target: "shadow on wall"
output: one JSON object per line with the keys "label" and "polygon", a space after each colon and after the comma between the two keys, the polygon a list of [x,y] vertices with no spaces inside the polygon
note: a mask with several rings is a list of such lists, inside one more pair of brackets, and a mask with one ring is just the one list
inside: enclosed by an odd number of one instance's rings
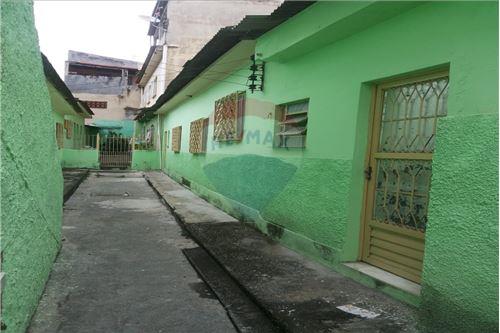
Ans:
{"label": "shadow on wall", "polygon": [[204,166],[204,171],[206,175],[215,188],[217,192],[227,197],[260,211],[275,197],[282,191],[294,175],[297,169],[295,165],[284,162],[277,158],[267,157],[249,154],[232,157],[227,157],[210,164]]}

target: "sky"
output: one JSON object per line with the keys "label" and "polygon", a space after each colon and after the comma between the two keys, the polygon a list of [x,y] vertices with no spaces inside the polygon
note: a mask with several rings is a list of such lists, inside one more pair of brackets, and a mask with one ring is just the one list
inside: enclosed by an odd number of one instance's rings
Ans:
{"label": "sky", "polygon": [[156,1],[146,1],[35,1],[34,7],[35,21],[41,50],[48,58],[62,79],[64,79],[64,70],[69,50],[79,51],[118,58],[143,62],[149,50],[150,43],[147,34],[149,23],[147,19],[151,15]]}

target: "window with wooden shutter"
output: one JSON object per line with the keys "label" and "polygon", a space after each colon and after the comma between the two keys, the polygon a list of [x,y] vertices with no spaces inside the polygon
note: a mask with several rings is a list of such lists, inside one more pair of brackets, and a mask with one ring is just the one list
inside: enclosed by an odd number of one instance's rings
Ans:
{"label": "window with wooden shutter", "polygon": [[181,142],[181,140],[182,126],[179,126],[172,129],[172,151],[176,152],[180,152]]}
{"label": "window with wooden shutter", "polygon": [[56,123],[56,139],[57,145],[59,149],[63,148],[63,125],[60,123]]}
{"label": "window with wooden shutter", "polygon": [[279,105],[276,108],[276,125],[275,146],[285,148],[304,148],[306,144],[308,113],[309,100],[306,100],[296,102]]}
{"label": "window with wooden shutter", "polygon": [[206,152],[207,139],[208,133],[208,118],[202,118],[191,122],[190,127],[190,139],[189,152],[194,154]]}
{"label": "window with wooden shutter", "polygon": [[73,125],[72,127],[73,122],[69,120],[64,120],[64,128],[66,131],[66,137],[67,139],[71,139],[73,130]]}
{"label": "window with wooden shutter", "polygon": [[214,140],[219,141],[241,141],[243,134],[243,119],[245,103],[245,92],[235,92],[218,100],[215,102],[214,121]]}

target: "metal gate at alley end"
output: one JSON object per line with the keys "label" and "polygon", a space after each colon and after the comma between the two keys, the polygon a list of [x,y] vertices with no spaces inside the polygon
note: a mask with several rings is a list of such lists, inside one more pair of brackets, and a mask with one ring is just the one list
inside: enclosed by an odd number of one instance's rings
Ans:
{"label": "metal gate at alley end", "polygon": [[101,169],[108,169],[112,168],[127,169],[131,167],[132,156],[133,146],[133,138],[120,136],[102,136],[99,141],[99,163]]}

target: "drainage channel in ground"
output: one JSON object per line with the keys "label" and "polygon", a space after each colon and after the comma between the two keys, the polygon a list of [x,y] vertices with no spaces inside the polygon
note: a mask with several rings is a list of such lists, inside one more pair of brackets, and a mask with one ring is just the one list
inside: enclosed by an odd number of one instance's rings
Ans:
{"label": "drainage channel in ground", "polygon": [[[208,252],[201,247],[183,249],[182,252],[196,271],[198,275],[205,283],[223,306],[237,331],[243,333],[262,333],[281,332],[281,330],[243,290],[238,284]],[[164,205],[166,209],[170,211],[183,231],[183,235],[188,238],[193,239],[174,210],[165,200],[151,182],[146,178],[148,184],[153,190]]]}
{"label": "drainage channel in ground", "polygon": [[243,333],[252,332],[264,333],[271,332],[279,332],[279,329],[270,319],[246,294],[218,263],[201,247],[185,249],[181,250],[202,279],[210,288],[217,297],[226,310],[231,320],[238,331]]}

